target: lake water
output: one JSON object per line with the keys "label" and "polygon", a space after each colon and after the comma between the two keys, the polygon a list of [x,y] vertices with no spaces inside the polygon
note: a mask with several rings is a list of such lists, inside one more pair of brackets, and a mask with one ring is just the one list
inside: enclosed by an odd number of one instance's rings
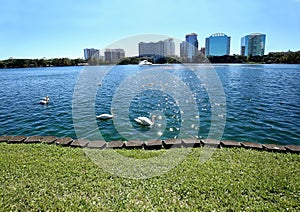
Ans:
{"label": "lake water", "polygon": [[[300,65],[215,65],[211,67],[204,65],[194,65],[187,67],[180,65],[156,65],[145,67],[133,65],[126,66],[66,67],[33,68],[15,69],[0,69],[0,135],[51,135],[60,137],[69,136],[74,138],[81,137],[93,140],[101,138],[108,141],[115,140],[149,139],[183,137],[218,138],[241,141],[250,141],[262,143],[291,144],[300,144]],[[141,116],[150,117],[156,115],[154,127],[142,127],[135,123],[134,118]],[[103,121],[97,120],[96,116],[103,113],[110,113],[110,108],[114,108],[114,116],[113,120]],[[38,103],[45,95],[50,95],[50,104],[46,106]]]}

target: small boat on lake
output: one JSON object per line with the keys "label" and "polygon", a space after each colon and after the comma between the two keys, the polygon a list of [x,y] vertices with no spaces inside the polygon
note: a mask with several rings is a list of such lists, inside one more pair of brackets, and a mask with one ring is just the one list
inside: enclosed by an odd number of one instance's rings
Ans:
{"label": "small boat on lake", "polygon": [[142,62],[141,60],[139,64],[140,66],[147,65],[152,65],[152,63],[146,60],[142,60]]}

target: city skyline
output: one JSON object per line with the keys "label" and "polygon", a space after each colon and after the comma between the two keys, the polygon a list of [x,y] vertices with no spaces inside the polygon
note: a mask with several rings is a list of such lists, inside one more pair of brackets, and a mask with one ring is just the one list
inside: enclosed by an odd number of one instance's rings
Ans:
{"label": "city skyline", "polygon": [[14,0],[2,2],[2,11],[0,15],[0,26],[2,30],[0,34],[0,60],[11,58],[51,58],[58,57],[83,58],[82,49],[87,48],[105,49],[111,44],[125,38],[145,34],[160,34],[184,40],[184,35],[191,32],[198,33],[199,49],[205,46],[205,38],[212,34],[221,32],[231,36],[231,54],[240,54],[240,38],[248,34],[259,32],[268,35],[265,54],[278,51],[295,51],[300,50],[300,43],[298,39],[300,32],[300,0],[273,0],[269,1],[251,0],[240,1],[236,0],[223,1],[219,0],[213,1],[206,0],[192,1],[179,0],[176,4],[172,0],[160,1],[152,0],[145,10],[145,4],[141,1],[128,0],[124,1],[101,1],[75,2],[71,0],[61,1]]}
{"label": "city skyline", "polygon": [[[130,55],[129,57],[135,56],[142,57],[167,57],[178,56],[186,59],[191,62],[195,56],[201,53],[206,56],[221,56],[230,55],[231,41],[231,37],[223,33],[217,33],[213,34],[205,39],[205,47],[199,47],[198,44],[197,33],[190,33],[185,35],[185,41],[177,40],[177,45],[179,42],[179,53],[178,50],[178,46],[176,46],[173,38],[169,38],[161,40],[156,42],[152,40],[147,42],[138,40],[142,37],[137,37],[133,42],[128,39],[123,40],[123,43],[118,43],[115,47],[116,49],[119,45],[131,43],[129,44],[131,45],[130,49],[135,49],[132,45],[135,42],[138,46],[138,52]],[[248,55],[257,56],[263,56],[265,51],[266,38],[266,34],[256,33],[252,33],[241,38],[240,54],[236,54],[234,55],[250,56]],[[86,56],[86,50],[95,51],[95,48],[89,49],[84,49],[84,59],[88,59]],[[96,54],[93,56],[94,58],[99,57],[100,50],[96,50]],[[88,57],[92,57],[90,53]],[[174,50],[177,49],[177,52]]]}

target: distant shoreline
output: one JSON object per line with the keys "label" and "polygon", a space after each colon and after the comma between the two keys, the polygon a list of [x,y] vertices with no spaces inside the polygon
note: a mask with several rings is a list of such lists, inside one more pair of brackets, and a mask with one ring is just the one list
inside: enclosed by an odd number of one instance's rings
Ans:
{"label": "distant shoreline", "polygon": [[[80,58],[76,59],[63,58],[45,59],[16,59],[12,58],[5,60],[0,60],[0,69],[19,68],[49,67],[81,66],[85,66],[88,65],[92,66],[103,65],[137,65],[140,61],[145,59],[149,61],[154,64],[190,64],[186,58],[174,57],[139,57],[126,57],[121,59],[115,63],[110,64],[104,61],[100,60],[94,60],[88,61]],[[214,56],[210,56],[206,57],[200,54],[193,59],[192,63],[197,64],[209,64],[207,63],[216,64],[300,64],[300,51],[294,52],[288,51],[290,52],[271,52],[267,55],[261,56],[247,56],[236,55]]]}
{"label": "distant shoreline", "polygon": [[[174,63],[172,64],[166,63],[162,64],[153,64],[154,66],[161,65],[181,65],[179,64],[188,65],[203,65],[207,64],[214,65],[300,65],[300,63],[290,64],[292,63]],[[46,68],[50,68],[69,67],[88,67],[107,66],[112,66],[117,65],[122,66],[133,65],[137,65],[138,67],[138,64],[101,64],[97,65],[75,65],[57,66],[47,66],[25,67],[0,67],[0,69],[4,70],[15,69],[25,69]]]}
{"label": "distant shoreline", "polygon": [[[162,64],[152,64],[155,66],[162,65],[160,66],[167,65],[181,65],[179,64],[188,65],[206,65],[204,64],[213,65],[300,65],[300,63],[293,64],[289,63],[174,63],[172,64],[166,63]],[[121,66],[134,65],[138,66],[138,64],[100,64],[98,65],[77,65],[59,66],[50,66],[42,67],[44,66],[30,67],[9,67],[1,68],[0,66],[0,70],[19,69],[26,69],[45,68],[51,68],[70,67],[89,67],[112,66],[116,65]]]}

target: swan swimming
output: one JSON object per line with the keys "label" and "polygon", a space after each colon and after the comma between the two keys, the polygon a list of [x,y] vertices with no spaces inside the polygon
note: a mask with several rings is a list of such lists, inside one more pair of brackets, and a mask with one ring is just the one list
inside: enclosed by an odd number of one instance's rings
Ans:
{"label": "swan swimming", "polygon": [[50,100],[50,97],[48,95],[42,99],[39,103],[41,104],[45,104],[43,105],[48,104],[49,104]]}
{"label": "swan swimming", "polygon": [[150,126],[154,125],[154,121],[156,116],[153,115],[152,118],[152,120],[148,119],[150,118],[144,117],[140,117],[133,119],[139,124],[145,126]]}
{"label": "swan swimming", "polygon": [[113,113],[113,109],[111,109],[111,114],[102,114],[95,117],[98,119],[105,120],[112,119],[114,117]]}

